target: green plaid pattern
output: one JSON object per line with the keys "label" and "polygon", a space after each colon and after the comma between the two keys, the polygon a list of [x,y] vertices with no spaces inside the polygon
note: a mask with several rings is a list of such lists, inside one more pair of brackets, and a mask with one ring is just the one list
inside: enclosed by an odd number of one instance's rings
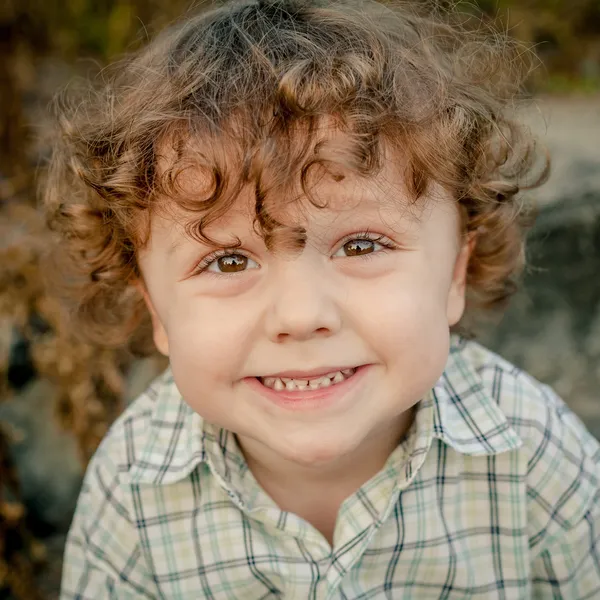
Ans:
{"label": "green plaid pattern", "polygon": [[219,599],[422,599],[561,598],[576,600],[600,598],[600,504],[598,500],[600,446],[553,391],[474,342],[454,337],[445,373],[419,406],[415,423],[406,439],[391,455],[384,469],[342,504],[332,549],[315,529],[295,515],[281,511],[254,480],[231,433],[206,423],[183,402],[168,370],[116,421],[89,465],[66,547],[61,598],[98,600],[104,598]]}

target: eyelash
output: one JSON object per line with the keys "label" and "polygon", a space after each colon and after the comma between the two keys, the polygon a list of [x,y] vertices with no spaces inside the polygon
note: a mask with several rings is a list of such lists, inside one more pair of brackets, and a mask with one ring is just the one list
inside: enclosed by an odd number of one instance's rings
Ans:
{"label": "eyelash", "polygon": [[[350,256],[345,258],[357,258],[368,259],[373,258],[373,255],[388,252],[397,248],[397,245],[383,235],[376,236],[368,231],[354,233],[342,239],[339,245],[340,248],[350,241],[359,240],[365,240],[374,242],[379,244],[383,247],[378,251],[376,251],[362,255]],[[215,261],[222,257],[235,254],[250,258],[248,255],[243,252],[230,249],[221,249],[213,252],[202,259],[195,267],[191,275],[193,276],[203,274],[220,278],[236,276],[241,273],[216,273],[208,270],[208,267]]]}

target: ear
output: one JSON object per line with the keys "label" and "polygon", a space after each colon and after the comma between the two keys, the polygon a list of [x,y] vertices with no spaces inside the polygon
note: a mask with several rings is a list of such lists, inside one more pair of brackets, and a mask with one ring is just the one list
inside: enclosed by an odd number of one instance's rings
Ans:
{"label": "ear", "polygon": [[149,295],[148,291],[143,281],[139,280],[134,284],[143,297],[146,305],[150,313],[153,327],[153,338],[155,345],[159,352],[165,356],[169,357],[169,351],[168,336],[160,318],[157,313]]}
{"label": "ear", "polygon": [[476,232],[470,232],[462,246],[457,256],[454,267],[452,281],[448,296],[447,312],[448,324],[451,327],[460,321],[465,310],[466,298],[466,281],[468,268],[471,256],[476,243]]}

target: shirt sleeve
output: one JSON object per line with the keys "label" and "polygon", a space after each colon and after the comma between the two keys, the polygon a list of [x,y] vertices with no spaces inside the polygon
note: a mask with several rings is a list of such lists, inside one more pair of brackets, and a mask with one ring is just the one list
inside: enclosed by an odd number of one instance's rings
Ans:
{"label": "shirt sleeve", "polygon": [[146,567],[128,505],[130,496],[122,482],[117,468],[102,449],[102,445],[88,466],[73,520],[68,534],[64,557],[60,600],[88,600],[152,598],[156,597],[154,583]]}
{"label": "shirt sleeve", "polygon": [[543,387],[549,401],[545,417],[537,419],[538,426],[532,428],[529,442],[532,450],[528,475],[528,504],[529,542],[532,559],[531,569],[532,597],[539,599],[561,599],[578,600],[600,598],[600,445],[581,422],[549,388]]}

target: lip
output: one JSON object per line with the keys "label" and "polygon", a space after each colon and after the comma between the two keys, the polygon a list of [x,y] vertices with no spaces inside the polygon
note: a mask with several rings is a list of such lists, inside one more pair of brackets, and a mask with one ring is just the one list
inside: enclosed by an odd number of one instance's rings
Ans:
{"label": "lip", "polygon": [[316,390],[276,391],[263,385],[256,377],[248,377],[243,380],[254,390],[270,402],[286,410],[305,411],[324,409],[337,403],[362,381],[367,372],[370,365],[363,365],[356,368],[356,372],[352,376],[337,384]]}
{"label": "lip", "polygon": [[306,371],[293,370],[260,376],[262,379],[269,378],[300,378],[298,379],[316,377],[344,370],[357,368],[354,364],[351,366],[341,366],[343,367],[336,366],[323,368],[319,368]]}

